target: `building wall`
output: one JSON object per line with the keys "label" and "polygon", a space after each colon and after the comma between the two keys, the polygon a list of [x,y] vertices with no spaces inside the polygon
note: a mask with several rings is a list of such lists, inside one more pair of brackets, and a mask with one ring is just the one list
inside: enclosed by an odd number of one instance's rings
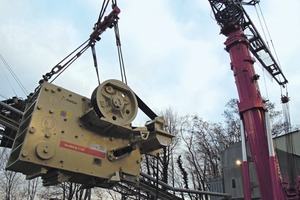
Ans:
{"label": "building wall", "polygon": [[300,176],[300,131],[298,130],[299,131],[294,131],[284,135],[274,138],[274,144],[281,172],[282,179],[291,183],[292,184],[296,181],[296,177]]}
{"label": "building wall", "polygon": [[[234,144],[223,151],[221,153],[221,159],[222,171],[224,187],[224,192],[226,193],[230,193],[234,199],[243,199],[243,186],[242,165],[238,165],[236,161],[238,161],[236,160],[242,161],[242,152],[241,143],[240,142]],[[249,165],[250,173],[250,177],[251,195],[252,199],[256,199],[260,197],[258,186],[256,179],[256,174],[254,168],[254,164],[250,162]],[[250,152],[249,149],[248,152]]]}
{"label": "building wall", "polygon": [[[221,165],[222,177],[218,179],[212,180],[207,183],[211,191],[218,192],[222,192],[231,194],[233,199],[243,199],[243,183],[242,166],[236,164],[237,159],[238,160],[242,161],[242,153],[241,142],[234,144],[222,151],[220,155],[221,161]],[[300,131],[296,131],[277,137],[273,139],[276,152],[279,163],[280,168],[282,177],[284,181],[291,181],[292,183],[295,181],[295,177],[300,176]],[[251,194],[252,199],[259,199],[260,195],[258,185],[256,178],[256,173],[254,167],[254,163],[250,162],[249,161]],[[248,151],[249,160],[251,160],[251,155],[249,155],[250,151],[248,146]],[[216,197],[212,197],[211,200],[220,200]]]}
{"label": "building wall", "polygon": [[[224,193],[223,184],[223,180],[222,178],[219,178],[211,180],[210,181],[206,183],[210,191],[215,192]],[[225,198],[222,197],[212,196],[211,195],[210,200],[221,200]]]}

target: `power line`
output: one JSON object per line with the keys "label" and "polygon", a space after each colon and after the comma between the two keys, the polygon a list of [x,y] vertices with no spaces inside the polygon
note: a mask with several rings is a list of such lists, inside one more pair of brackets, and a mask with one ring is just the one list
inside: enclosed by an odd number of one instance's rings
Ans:
{"label": "power line", "polygon": [[1,70],[8,84],[11,88],[15,96],[17,96],[16,92],[13,87],[11,83],[4,70],[1,68]]}
{"label": "power line", "polygon": [[26,97],[29,93],[21,82],[17,76],[14,72],[12,68],[9,65],[1,54],[0,53],[0,58],[8,70],[19,86],[25,95]]}

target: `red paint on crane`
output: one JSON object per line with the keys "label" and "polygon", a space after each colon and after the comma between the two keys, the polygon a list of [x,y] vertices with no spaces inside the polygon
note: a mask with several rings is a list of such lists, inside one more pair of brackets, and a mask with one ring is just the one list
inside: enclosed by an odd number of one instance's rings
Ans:
{"label": "red paint on crane", "polygon": [[229,52],[231,60],[231,68],[234,74],[240,102],[239,103],[239,111],[244,123],[246,133],[246,137],[249,142],[253,161],[256,169],[258,182],[262,200],[282,200],[286,199],[281,186],[281,182],[279,176],[279,172],[275,158],[274,160],[269,153],[268,143],[266,130],[265,115],[266,109],[264,105],[264,101],[261,96],[257,82],[257,80],[253,65],[254,61],[250,54],[247,38],[242,30],[238,27],[232,26],[230,31],[226,32],[227,39],[225,43],[227,52]]}

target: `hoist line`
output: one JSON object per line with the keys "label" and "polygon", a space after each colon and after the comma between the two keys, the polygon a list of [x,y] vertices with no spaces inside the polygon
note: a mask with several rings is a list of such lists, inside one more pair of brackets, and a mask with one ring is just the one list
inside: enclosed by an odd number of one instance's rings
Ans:
{"label": "hoist line", "polygon": [[[89,40],[89,39],[82,44],[76,49],[72,52],[60,62],[53,68],[52,68],[51,72],[53,73],[51,76],[57,73],[58,73],[53,79],[50,83],[51,83],[58,78],[58,76],[62,73],[78,58],[90,47],[90,46],[89,42],[87,45],[86,43],[90,41]],[[83,45],[84,47],[69,60],[62,66],[60,66],[60,64],[76,52],[82,47]],[[55,71],[56,67],[59,70]]]}
{"label": "hoist line", "polygon": [[[267,47],[270,48],[269,45],[269,43],[266,35],[265,30],[262,24],[260,16],[257,10],[256,4],[254,5],[257,17],[261,28],[263,33],[263,35],[265,39]],[[262,67],[263,75],[264,86],[266,93],[266,98],[269,99],[268,89],[267,86],[266,82],[265,73],[266,73],[264,67]]]}
{"label": "hoist line", "polygon": [[266,93],[266,97],[269,101],[269,95],[267,87],[265,75],[267,72],[264,71],[266,70],[262,67],[261,66],[263,73],[263,80]]}
{"label": "hoist line", "polygon": [[[57,75],[50,83],[51,83],[63,72],[78,58],[90,47],[95,44],[95,42],[100,40],[100,39],[99,35],[104,32],[106,28],[113,26],[116,18],[116,16],[119,12],[118,8],[114,9],[108,16],[108,18],[104,18],[103,22],[101,22],[104,13],[109,2],[110,1],[104,1],[101,10],[99,17],[100,21],[95,24],[93,33],[90,36],[87,40],[67,56],[55,66],[54,66],[50,72],[43,75],[43,79],[39,81],[40,85],[44,81],[48,81],[54,74],[58,74]],[[62,65],[61,65],[66,59],[70,59],[67,62]],[[75,55],[73,57],[69,58],[69,57],[73,55]],[[97,54],[94,54],[94,58],[95,56]],[[97,68],[97,64],[95,67]],[[83,48],[80,50],[78,49]]]}
{"label": "hoist line", "polygon": [[[89,43],[91,47],[92,54],[94,65],[96,72],[97,79],[98,83],[99,86],[101,82],[100,81],[99,68],[98,70],[97,56],[95,47],[95,43],[96,41],[94,39],[90,38],[90,43]],[[94,30],[96,29],[98,24],[100,24],[105,12],[109,2],[109,0],[107,1],[104,0],[102,4],[102,5],[97,22],[95,25]]]}
{"label": "hoist line", "polygon": [[[95,43],[101,39],[99,36],[109,27],[110,28],[114,27],[115,29],[116,38],[118,50],[119,60],[121,71],[122,81],[127,84],[127,82],[123,58],[120,42],[119,30],[117,25],[118,15],[120,11],[116,5],[116,1],[113,1],[113,11],[106,17],[101,21],[108,5],[109,1],[104,1],[102,5],[97,23],[94,24],[94,30],[88,39],[56,65],[52,69],[50,72],[43,75],[43,79],[39,82],[40,84],[51,79],[53,75],[57,74],[50,83],[52,83],[62,73],[78,58],[90,47],[92,52],[93,59],[99,86],[100,84],[100,80],[97,59],[95,45]],[[40,86],[39,86],[34,90],[36,91]],[[66,61],[63,65],[62,63]]]}
{"label": "hoist line", "polygon": [[284,128],[286,133],[290,132],[291,128],[291,122],[290,113],[289,104],[288,102],[286,103],[282,103],[283,114],[284,120]]}
{"label": "hoist line", "polygon": [[[2,55],[0,53],[0,58],[4,64],[15,80],[25,95],[27,96],[29,93],[21,82],[17,75],[15,74],[13,70],[10,66],[6,61]],[[15,91],[14,92],[17,97],[17,93],[16,95]],[[13,88],[12,89],[14,90]]]}
{"label": "hoist line", "polygon": [[259,23],[263,33],[266,43],[268,48],[270,48],[269,44],[268,40],[269,41],[265,32],[265,30],[261,21],[261,18],[257,10],[256,4],[254,7],[255,7],[256,14],[258,18]]}
{"label": "hoist line", "polygon": [[97,22],[95,25],[101,22],[102,19],[108,5],[109,1],[109,0],[108,1],[104,0],[102,4],[102,5],[99,15]]}
{"label": "hoist line", "polygon": [[[77,48],[68,55],[53,68],[52,68],[51,72],[53,73],[52,75],[57,73],[58,72],[59,72],[55,78],[49,83],[51,83],[62,73],[78,58],[90,47],[91,47],[93,55],[94,60],[94,64],[96,68],[97,75],[98,75],[97,62],[95,58],[94,57],[96,56],[94,46],[95,42],[93,38],[89,38],[84,42]],[[62,66],[60,66],[60,64],[73,55],[74,53],[75,55]],[[98,76],[98,81],[100,84],[100,80]],[[100,13],[99,18],[102,18]],[[58,71],[55,71],[55,70],[57,67]],[[78,49],[83,48],[80,50]],[[103,10],[103,9],[104,8],[100,9]],[[52,76],[48,77],[51,78],[51,77]],[[47,76],[46,78],[48,78]]]}
{"label": "hoist line", "polygon": [[112,0],[112,4],[113,8],[115,6],[117,6],[117,0]]}
{"label": "hoist line", "polygon": [[[289,105],[289,100],[288,93],[287,84],[283,85],[280,85],[281,98],[282,108],[282,113],[284,120],[284,130],[287,134],[290,131],[291,127],[291,123]],[[260,24],[263,30],[264,35],[266,39],[268,46],[269,50],[270,49],[268,41],[269,40],[273,49],[278,65],[279,70],[281,67],[278,55],[277,54],[276,49],[273,42],[271,35],[263,13],[259,3],[258,2],[258,6],[263,23],[267,33],[267,37],[265,34],[265,32],[259,16],[259,14],[255,5],[256,12],[259,19]],[[285,95],[283,95],[283,89],[285,89]],[[280,75],[278,78],[280,82],[281,80]]]}
{"label": "hoist line", "polygon": [[98,83],[99,86],[100,84],[100,78],[99,73],[97,60],[95,47],[95,43],[93,43],[91,44],[91,48],[94,64],[94,65],[96,72]]}
{"label": "hoist line", "polygon": [[277,60],[279,66],[277,67],[281,67],[279,59],[277,54],[276,49],[273,42],[270,32],[263,14],[262,10],[260,6],[260,4],[258,4],[258,5],[263,21],[266,28],[266,30],[268,34],[268,36],[270,39],[271,44],[275,54],[275,56]]}
{"label": "hoist line", "polygon": [[127,84],[127,79],[126,74],[124,61],[121,47],[120,33],[119,30],[118,23],[116,23],[114,27],[116,42],[116,43],[118,54],[119,63],[121,76],[122,82],[125,82],[123,83]]}
{"label": "hoist line", "polygon": [[[127,83],[127,79],[126,74],[124,61],[123,56],[120,39],[120,34],[118,24],[118,22],[117,21],[114,25],[114,29],[115,33],[116,43],[118,55],[119,65],[120,67],[121,79],[126,85]],[[96,25],[101,22],[101,20],[105,12],[108,5],[109,1],[104,1],[99,15],[98,21],[96,24]],[[95,69],[97,74],[98,82],[100,84],[99,72],[96,57],[96,53],[94,48],[94,50],[92,49],[93,56]],[[116,5],[117,7],[117,2],[116,0],[112,0],[112,8],[114,9]]]}
{"label": "hoist line", "polygon": [[[114,29],[115,33],[116,43],[118,55],[119,65],[120,67],[121,79],[123,83],[127,84],[127,79],[126,74],[125,67],[122,50],[121,46],[120,35],[118,24],[118,22],[117,21],[114,25]],[[109,0],[105,5],[104,1],[101,10],[101,12],[106,12],[104,11],[106,10]],[[116,0],[112,0],[112,8],[114,9],[116,5],[117,7],[117,2]],[[97,76],[99,80],[99,75],[98,68],[96,68],[96,70]],[[98,23],[100,22],[99,19],[101,20],[101,18],[98,19]],[[105,13],[101,14],[103,15]],[[96,59],[96,57],[93,58]],[[94,62],[95,64],[95,59]],[[99,83],[100,85],[100,80]],[[94,66],[96,67],[96,65]],[[103,8],[104,7],[106,8]]]}
{"label": "hoist line", "polygon": [[[261,8],[259,3],[258,2],[258,6],[261,18],[262,18],[263,24],[263,26],[261,20],[259,16],[259,14],[257,10],[256,5],[255,7],[257,15],[259,19],[260,24],[262,28],[264,36],[268,46],[268,48],[273,50],[275,55],[276,60],[278,64],[278,66],[281,70],[281,66],[277,52],[272,39],[268,26],[264,17],[264,15]],[[287,86],[285,85],[280,85],[281,91],[281,95],[282,93],[282,87],[284,88]],[[267,34],[266,36],[265,31],[263,27],[265,27]],[[279,81],[281,81],[281,77],[280,76],[278,77]],[[269,45],[269,40],[271,44],[271,48]]]}
{"label": "hoist line", "polygon": [[[257,10],[256,5],[255,7],[256,13],[258,17],[262,30],[269,49],[270,49],[269,42],[270,41],[273,52],[274,50],[275,57],[278,63],[278,67],[281,68],[281,67],[278,55],[276,51],[276,49],[273,42],[271,35],[269,31],[268,26],[265,19],[261,8],[259,2],[258,4],[259,12]],[[288,97],[288,93],[287,84],[283,85],[280,85],[280,88],[281,96],[285,96],[283,94],[283,87],[285,90],[286,97]],[[260,15],[261,15],[262,20],[264,24],[264,26],[263,25],[260,18]],[[278,78],[280,82],[281,80],[280,75]],[[264,28],[265,27],[267,34],[266,36],[266,34]],[[260,14],[258,13],[260,12]]]}
{"label": "hoist line", "polygon": [[74,63],[76,59],[80,57],[90,46],[88,45],[87,44],[84,48],[71,59],[68,61],[57,75],[57,76],[53,78],[53,80],[49,83],[51,83],[62,73],[73,63]]}

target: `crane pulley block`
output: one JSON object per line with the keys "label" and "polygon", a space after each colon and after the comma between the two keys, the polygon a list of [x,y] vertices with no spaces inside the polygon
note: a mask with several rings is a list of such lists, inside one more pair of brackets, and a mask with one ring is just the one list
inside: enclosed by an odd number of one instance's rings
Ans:
{"label": "crane pulley block", "polygon": [[129,182],[139,184],[140,164],[144,154],[150,154],[170,144],[173,136],[164,130],[165,121],[160,116],[140,127],[134,127],[130,124],[136,116],[138,108],[136,96],[128,86],[118,80],[108,80],[96,88],[90,99],[52,84],[44,82],[30,100],[24,113],[6,168],[10,170],[23,173],[29,179],[41,176],[45,185],[52,185],[67,181],[84,184],[89,186],[110,187],[120,181]]}

